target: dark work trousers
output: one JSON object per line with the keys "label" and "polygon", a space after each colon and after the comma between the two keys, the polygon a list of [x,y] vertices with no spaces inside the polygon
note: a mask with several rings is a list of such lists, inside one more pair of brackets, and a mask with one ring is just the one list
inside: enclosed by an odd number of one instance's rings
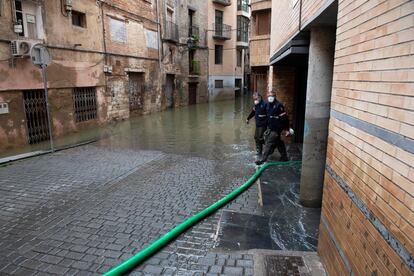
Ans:
{"label": "dark work trousers", "polygon": [[287,158],[287,154],[285,145],[283,141],[281,139],[281,135],[275,131],[271,131],[265,138],[265,141],[264,152],[262,160],[266,161],[268,157],[272,154],[273,154],[274,150],[277,148],[281,156],[281,158]]}
{"label": "dark work trousers", "polygon": [[256,147],[257,153],[261,155],[262,154],[263,146],[265,142],[264,135],[265,130],[266,132],[266,127],[256,127],[255,131],[255,135],[254,138],[256,143]]}

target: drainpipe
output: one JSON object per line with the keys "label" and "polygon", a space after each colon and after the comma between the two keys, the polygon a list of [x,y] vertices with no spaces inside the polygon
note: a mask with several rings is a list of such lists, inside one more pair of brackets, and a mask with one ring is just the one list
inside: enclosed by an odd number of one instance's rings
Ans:
{"label": "drainpipe", "polygon": [[162,51],[161,34],[160,22],[159,5],[159,0],[156,0],[155,3],[156,7],[157,25],[158,43],[158,53],[159,65],[160,71],[162,68],[162,62],[161,58],[162,56]]}
{"label": "drainpipe", "polygon": [[103,5],[102,1],[98,1],[101,12],[102,30],[103,47],[104,49],[104,57],[105,65],[106,65],[108,61],[107,58],[107,51],[106,38],[106,34],[105,23],[104,16]]}

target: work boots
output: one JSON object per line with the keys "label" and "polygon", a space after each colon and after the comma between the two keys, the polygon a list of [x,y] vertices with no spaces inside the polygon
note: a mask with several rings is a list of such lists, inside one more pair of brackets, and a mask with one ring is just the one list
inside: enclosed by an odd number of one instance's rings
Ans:
{"label": "work boots", "polygon": [[256,151],[258,156],[261,157],[263,149],[263,144],[256,144]]}

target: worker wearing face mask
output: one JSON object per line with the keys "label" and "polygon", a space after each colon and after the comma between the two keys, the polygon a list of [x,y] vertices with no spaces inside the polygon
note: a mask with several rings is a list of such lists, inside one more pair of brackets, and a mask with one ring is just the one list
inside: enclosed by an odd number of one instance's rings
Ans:
{"label": "worker wearing face mask", "polygon": [[289,119],[286,111],[284,105],[280,102],[276,100],[275,92],[268,92],[267,116],[268,120],[267,124],[267,128],[265,135],[265,141],[263,157],[259,160],[255,162],[258,166],[259,165],[263,164],[267,159],[274,151],[276,147],[281,155],[280,161],[288,161],[288,158],[285,145],[281,138],[282,132],[287,131],[285,136],[289,136],[294,130],[290,131],[289,124]]}
{"label": "worker wearing face mask", "polygon": [[259,158],[260,158],[262,153],[264,142],[264,132],[266,131],[268,118],[267,117],[267,103],[263,100],[261,95],[259,93],[255,92],[253,96],[254,107],[249,115],[246,120],[246,124],[248,124],[250,119],[254,117],[255,117],[256,125],[255,133],[254,137],[256,144],[256,150]]}

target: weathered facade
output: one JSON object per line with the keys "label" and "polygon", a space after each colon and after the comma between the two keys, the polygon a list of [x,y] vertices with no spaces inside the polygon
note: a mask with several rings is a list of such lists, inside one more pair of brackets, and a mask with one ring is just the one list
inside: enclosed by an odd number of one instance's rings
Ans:
{"label": "weathered facade", "polygon": [[264,95],[270,90],[269,77],[269,62],[270,44],[271,22],[271,6],[272,2],[269,0],[264,1],[262,0],[251,0],[251,9],[250,40],[250,61],[251,77],[250,86],[252,91],[258,92]]}
{"label": "weathered facade", "polygon": [[166,1],[160,1],[160,13],[162,20],[162,47],[161,51],[162,55],[162,67],[165,74],[163,77],[163,90],[165,90],[165,105],[168,107],[174,107],[206,102],[208,101],[207,81],[208,69],[208,51],[206,39],[207,29],[207,1],[201,1],[191,0],[183,1],[170,0]]}
{"label": "weathered facade", "polygon": [[209,91],[209,98],[213,100],[230,99],[241,94],[245,85],[245,68],[248,44],[250,15],[249,0],[210,0],[208,3],[208,24],[209,30],[208,34],[209,62],[209,79],[208,83]]}
{"label": "weathered facade", "polygon": [[318,251],[330,275],[411,275],[414,271],[414,204],[414,100],[413,50],[414,30],[414,2],[405,0],[391,1],[305,0],[287,1],[272,1],[272,27],[270,52],[273,74],[272,81],[279,98],[289,98],[298,109],[293,109],[295,116],[305,118],[303,137],[304,141],[301,188],[301,202],[308,206],[322,206]]}
{"label": "weathered facade", "polygon": [[[0,103],[5,106],[0,117],[0,151],[48,140],[48,128],[41,70],[33,65],[29,58],[30,47],[36,43],[41,43],[47,46],[53,59],[47,70],[53,136],[56,138],[115,120],[121,120],[133,116],[162,110],[167,107],[180,106],[208,101],[207,82],[208,53],[204,30],[198,30],[197,26],[205,26],[207,21],[207,4],[203,1],[149,1],[145,0],[83,1],[52,1],[2,0],[0,6]],[[168,29],[174,19],[175,29]],[[16,45],[14,53],[9,45]],[[174,17],[169,17],[173,10]]]}

